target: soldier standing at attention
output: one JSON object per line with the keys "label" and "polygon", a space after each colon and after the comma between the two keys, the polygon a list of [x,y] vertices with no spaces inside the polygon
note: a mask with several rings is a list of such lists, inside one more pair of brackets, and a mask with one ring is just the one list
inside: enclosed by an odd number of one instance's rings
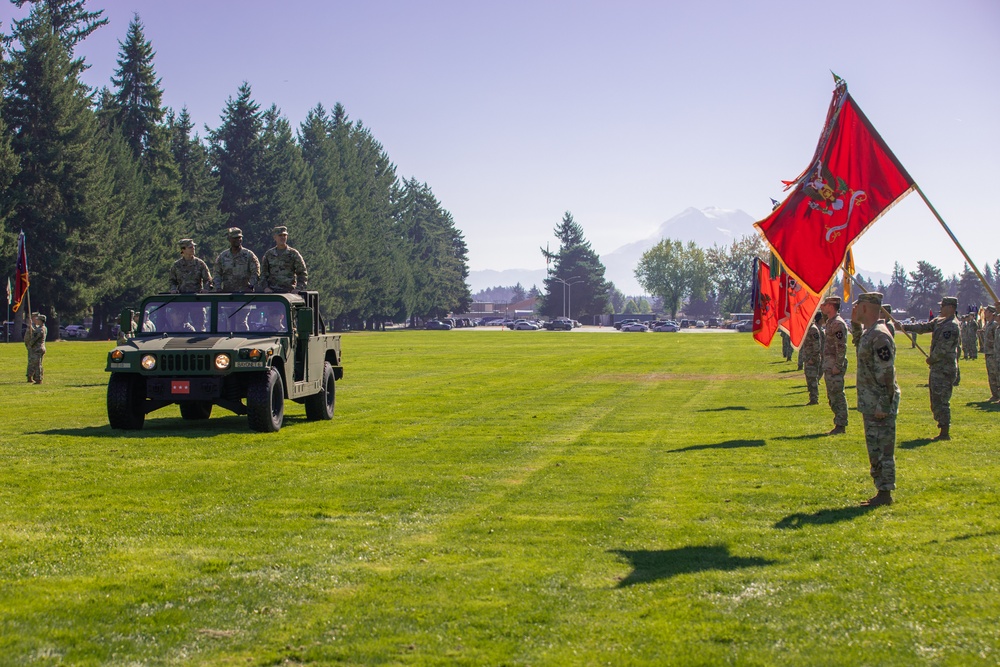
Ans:
{"label": "soldier standing at attention", "polygon": [[941,431],[933,440],[950,440],[950,400],[957,376],[960,330],[956,317],[957,297],[944,297],[941,302],[940,316],[926,323],[904,325],[904,331],[915,333],[933,332],[930,352],[926,361],[930,367],[929,378],[930,400],[933,415]]}
{"label": "soldier standing at attention", "polygon": [[894,458],[896,418],[900,396],[894,367],[895,345],[892,337],[880,316],[882,294],[873,292],[860,295],[855,305],[852,321],[858,322],[865,328],[857,349],[857,378],[858,410],[862,414],[866,443],[870,464],[870,473],[877,491],[876,495],[860,504],[864,506],[872,507],[892,504],[891,491],[895,489],[895,462]]}
{"label": "soldier standing at attention", "polygon": [[240,228],[230,227],[227,232],[230,248],[221,252],[214,263],[215,277],[215,288],[217,292],[250,292],[254,291],[260,276],[260,263],[256,255],[248,249],[242,247],[243,236]]}
{"label": "soldier standing at attention", "polygon": [[36,312],[31,314],[31,323],[25,335],[24,340],[28,355],[27,374],[27,382],[41,385],[43,377],[43,357],[46,351],[45,342],[47,335],[47,329],[45,325],[46,316]]}
{"label": "soldier standing at attention", "polygon": [[825,329],[823,348],[823,361],[822,368],[825,380],[829,404],[834,414],[834,427],[827,435],[833,435],[845,433],[848,420],[848,409],[844,387],[845,374],[848,366],[846,355],[848,328],[845,321],[839,314],[841,303],[840,297],[832,296],[826,298],[821,305],[822,314],[828,319]]}
{"label": "soldier standing at attention", "polygon": [[822,354],[823,334],[820,329],[820,323],[822,319],[822,314],[817,312],[805,335],[800,351],[809,397],[808,405],[818,405],[818,382],[823,373],[822,362]]}
{"label": "soldier standing at attention", "polygon": [[293,248],[287,245],[288,233],[286,226],[276,226],[273,231],[273,237],[277,246],[268,250],[263,256],[261,263],[260,285],[262,284],[265,292],[291,292],[305,289],[308,277],[306,265],[300,253]]}
{"label": "soldier standing at attention", "polygon": [[199,258],[195,257],[195,242],[191,239],[181,239],[179,243],[182,256],[171,267],[169,273],[169,285],[171,293],[196,293],[210,288],[212,283],[212,277],[207,265],[204,261]]}
{"label": "soldier standing at attention", "polygon": [[988,402],[993,403],[1000,401],[1000,380],[997,376],[996,355],[996,333],[998,325],[996,318],[997,310],[995,306],[987,306],[985,312],[986,325],[983,330],[983,348],[985,357],[988,380],[991,396]]}

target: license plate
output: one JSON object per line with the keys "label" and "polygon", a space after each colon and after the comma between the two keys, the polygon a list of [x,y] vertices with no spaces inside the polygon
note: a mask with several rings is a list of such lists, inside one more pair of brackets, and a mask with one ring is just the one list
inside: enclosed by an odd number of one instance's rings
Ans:
{"label": "license plate", "polygon": [[190,394],[190,381],[171,381],[171,394]]}

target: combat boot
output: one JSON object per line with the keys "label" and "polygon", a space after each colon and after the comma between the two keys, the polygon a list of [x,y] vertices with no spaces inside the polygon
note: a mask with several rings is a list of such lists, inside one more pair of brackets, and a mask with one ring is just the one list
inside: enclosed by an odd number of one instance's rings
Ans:
{"label": "combat boot", "polygon": [[874,507],[885,505],[891,505],[893,501],[890,490],[879,490],[876,495],[869,499],[860,503],[861,506]]}
{"label": "combat boot", "polygon": [[946,441],[950,440],[949,425],[946,425],[941,427],[940,433],[932,440],[936,441]]}
{"label": "combat boot", "polygon": [[816,405],[819,403],[818,399],[814,398],[811,398],[806,405]]}
{"label": "combat boot", "polygon": [[846,428],[843,426],[836,426],[825,435],[834,435],[843,434],[846,432]]}

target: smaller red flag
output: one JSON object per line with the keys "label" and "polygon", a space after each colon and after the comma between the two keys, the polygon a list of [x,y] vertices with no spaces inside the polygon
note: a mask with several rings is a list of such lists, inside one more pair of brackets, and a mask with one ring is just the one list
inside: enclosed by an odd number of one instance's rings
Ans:
{"label": "smaller red flag", "polygon": [[804,285],[784,272],[780,278],[780,286],[783,296],[782,301],[783,305],[782,314],[779,320],[779,327],[789,335],[792,344],[795,349],[799,349],[816,311],[819,307],[820,296],[807,289]]}
{"label": "smaller red flag", "polygon": [[778,326],[778,311],[780,291],[777,279],[772,279],[769,265],[755,257],[756,269],[754,273],[753,298],[753,336],[756,341],[768,348]]}
{"label": "smaller red flag", "polygon": [[18,236],[17,251],[17,259],[15,281],[12,310],[16,313],[19,309],[29,286],[29,278],[27,260],[25,242],[25,235],[22,230]]}

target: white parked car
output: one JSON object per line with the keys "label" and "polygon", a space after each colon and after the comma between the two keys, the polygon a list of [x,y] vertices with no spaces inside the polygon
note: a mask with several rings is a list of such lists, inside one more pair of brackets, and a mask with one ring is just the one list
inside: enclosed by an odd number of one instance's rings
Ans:
{"label": "white parked car", "polygon": [[68,339],[83,339],[87,337],[89,332],[86,328],[80,325],[69,325],[65,327],[65,337]]}
{"label": "white parked car", "polygon": [[639,322],[636,322],[623,325],[620,330],[624,332],[646,332],[648,331],[647,327],[643,324]]}
{"label": "white parked car", "polygon": [[538,330],[540,327],[536,324],[532,322],[525,320],[517,320],[512,327],[512,329],[517,330]]}

